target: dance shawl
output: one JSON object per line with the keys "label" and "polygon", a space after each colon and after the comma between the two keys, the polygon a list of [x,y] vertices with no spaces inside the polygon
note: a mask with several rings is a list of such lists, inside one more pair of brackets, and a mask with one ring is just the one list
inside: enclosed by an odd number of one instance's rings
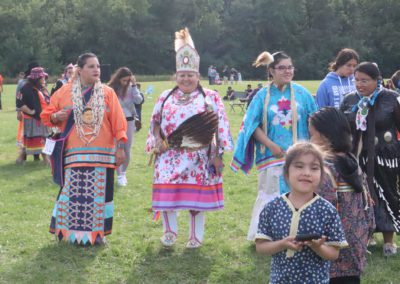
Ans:
{"label": "dance shawl", "polygon": [[[268,109],[267,114],[267,127],[263,127],[265,107],[265,102],[268,91],[268,87],[264,87],[259,91],[251,102],[241,125],[237,140],[236,147],[231,165],[232,170],[236,172],[240,169],[245,173],[249,173],[255,161],[258,170],[261,171],[269,167],[283,164],[284,158],[275,158],[268,148],[263,149],[263,145],[254,139],[253,134],[257,127],[267,130],[267,136],[270,139],[285,151],[292,145],[294,140],[292,128],[292,114],[291,93],[291,89],[288,85],[282,92],[272,84],[271,86],[269,102],[267,104]],[[305,88],[295,83],[289,84],[293,89],[294,97],[296,102],[297,122],[297,140],[309,140],[308,125],[308,118],[317,109],[314,98]]]}

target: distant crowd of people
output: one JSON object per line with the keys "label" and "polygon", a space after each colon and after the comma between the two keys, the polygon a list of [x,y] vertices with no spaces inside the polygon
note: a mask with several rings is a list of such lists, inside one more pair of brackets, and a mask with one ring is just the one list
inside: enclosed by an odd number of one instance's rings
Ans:
{"label": "distant crowd of people", "polygon": [[212,65],[211,64],[208,68],[208,75],[209,85],[215,85],[228,84],[228,81],[230,84],[239,83],[243,81],[241,73],[234,68],[229,68],[226,64],[223,68],[222,73],[222,80],[218,72],[216,66]]}

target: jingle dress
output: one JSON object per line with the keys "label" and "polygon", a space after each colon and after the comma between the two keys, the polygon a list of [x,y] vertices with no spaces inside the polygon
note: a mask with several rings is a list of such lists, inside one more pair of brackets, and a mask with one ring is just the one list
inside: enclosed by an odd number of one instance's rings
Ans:
{"label": "jingle dress", "polygon": [[[400,232],[400,143],[397,138],[397,133],[400,129],[400,98],[399,93],[383,88],[377,92],[376,99],[372,102],[368,102],[368,109],[366,121],[366,131],[356,129],[357,106],[362,98],[356,93],[351,93],[345,97],[340,108],[345,114],[351,126],[355,151],[360,150],[359,160],[361,168],[365,172],[372,182],[368,184],[372,196],[376,198],[374,207],[377,232]],[[368,170],[369,163],[367,162],[368,154],[368,150],[374,151],[373,160],[373,174],[369,175]],[[361,143],[361,149],[356,148]]]}
{"label": "jingle dress", "polygon": [[[126,120],[115,93],[110,87],[102,85],[104,96],[104,115],[98,136],[88,144],[82,141],[78,134],[75,123],[67,139],[64,156],[65,174],[65,182],[59,193],[52,215],[50,227],[50,232],[60,240],[65,240],[77,244],[102,244],[105,235],[111,234],[114,208],[113,200],[114,188],[115,150],[115,140],[121,140],[126,141]],[[51,124],[50,115],[62,109],[72,110],[73,106],[72,97],[72,83],[68,83],[51,96],[50,105],[42,112],[42,119],[47,126],[59,126],[63,132],[66,125],[66,120],[59,124]],[[91,104],[90,100],[87,105]]]}
{"label": "jingle dress", "polygon": [[[209,152],[209,146],[198,149],[171,148],[155,157],[152,202],[152,210],[159,211],[183,210],[209,211],[223,209],[224,203],[222,180],[222,174],[216,174],[209,170],[210,157]],[[146,145],[146,152],[150,153],[155,146],[155,139],[153,132],[155,123],[161,123],[161,131],[167,137],[187,119],[206,110],[206,103],[212,106],[212,110],[218,115],[218,123],[217,148],[211,151],[215,154],[222,154],[226,151],[232,150],[233,146],[228,120],[221,100],[217,92],[203,88],[206,97],[197,89],[190,94],[186,101],[180,100],[185,95],[177,88],[167,99],[170,90],[163,92],[156,103],[151,119],[151,124]]]}

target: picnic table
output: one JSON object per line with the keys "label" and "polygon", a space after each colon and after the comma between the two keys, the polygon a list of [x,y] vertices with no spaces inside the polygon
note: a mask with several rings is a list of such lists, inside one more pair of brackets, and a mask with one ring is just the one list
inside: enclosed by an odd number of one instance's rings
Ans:
{"label": "picnic table", "polygon": [[230,112],[237,112],[235,111],[237,108],[239,109],[241,113],[245,113],[245,109],[247,102],[247,93],[245,92],[237,92],[235,91],[234,95],[235,99],[229,103],[230,107]]}

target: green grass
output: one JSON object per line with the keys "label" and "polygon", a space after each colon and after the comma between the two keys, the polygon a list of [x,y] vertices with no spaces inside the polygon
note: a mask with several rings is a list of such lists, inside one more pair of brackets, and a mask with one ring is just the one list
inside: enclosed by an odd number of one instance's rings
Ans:
{"label": "green grass", "polygon": [[[224,176],[225,210],[206,214],[206,229],[204,246],[197,250],[188,250],[184,248],[188,233],[188,215],[184,210],[179,217],[180,232],[176,246],[170,250],[163,249],[159,241],[162,231],[162,223],[152,221],[152,215],[149,211],[151,204],[151,192],[152,168],[147,166],[148,158],[143,149],[147,133],[149,118],[155,101],[160,91],[174,86],[173,82],[149,82],[142,85],[144,91],[148,85],[153,85],[156,93],[146,100],[143,111],[143,130],[136,134],[133,152],[133,159],[128,172],[129,185],[125,188],[116,187],[115,198],[115,210],[113,234],[108,237],[108,245],[104,247],[77,247],[57,242],[48,231],[51,212],[59,189],[51,182],[50,170],[40,163],[33,162],[31,156],[24,166],[14,165],[17,154],[15,139],[17,122],[14,107],[14,99],[15,85],[6,85],[3,97],[3,109],[0,114],[0,283],[213,283],[268,283],[270,257],[256,255],[254,245],[245,240],[257,189],[257,177],[254,170],[248,177],[241,173],[235,174],[226,166]],[[368,258],[368,266],[362,283],[399,283],[399,273],[400,255],[386,260],[382,255],[382,241],[379,237],[377,247]],[[242,117],[240,113],[231,113],[227,110],[235,140]],[[318,82],[302,82],[315,94]],[[234,85],[235,90],[244,90],[248,82],[244,82],[240,85]],[[226,86],[215,86],[221,95],[225,95]],[[228,153],[225,157],[225,163],[229,164],[232,154]],[[255,86],[258,82],[250,82]]]}

